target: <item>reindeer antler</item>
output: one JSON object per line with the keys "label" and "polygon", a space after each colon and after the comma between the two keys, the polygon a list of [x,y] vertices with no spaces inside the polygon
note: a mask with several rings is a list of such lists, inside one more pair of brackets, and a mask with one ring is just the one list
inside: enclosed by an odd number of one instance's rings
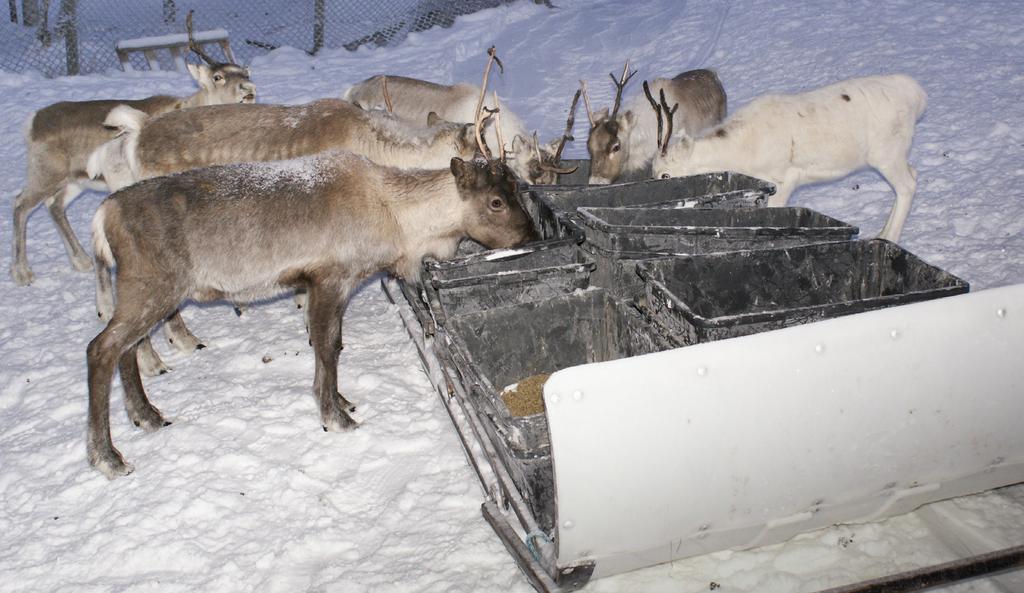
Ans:
{"label": "reindeer antler", "polygon": [[387,76],[382,74],[382,89],[383,97],[385,102],[386,108],[389,113],[393,113],[393,105],[388,91],[387,80]]}
{"label": "reindeer antler", "polygon": [[586,81],[581,79],[580,81],[580,86],[589,121],[592,128],[595,123],[590,104],[589,99],[587,92],[587,88]]}
{"label": "reindeer antler", "polygon": [[[484,110],[483,105],[488,83],[490,70],[493,62],[498,61],[500,72],[503,72],[503,67],[498,57],[497,59],[495,46],[491,46],[487,51],[488,56],[488,60],[485,68],[481,90],[476,109],[475,132],[478,146],[485,157],[489,160],[493,157],[482,136],[482,128],[483,122],[491,115],[484,116]],[[496,110],[494,111],[488,110],[493,114]]]}
{"label": "reindeer antler", "polygon": [[679,106],[679,102],[675,103],[671,109],[668,106],[665,95],[664,88],[660,89],[660,95],[661,109],[665,112],[667,121],[666,131],[664,143],[661,148],[661,155],[666,156],[668,149],[673,127],[673,116]]}
{"label": "reindeer antler", "polygon": [[[652,107],[655,112],[657,119],[657,146],[659,150],[662,150],[663,144],[663,125],[662,108],[654,99],[650,91],[649,85],[647,80],[644,80],[642,85],[645,94]],[[662,98],[664,95],[662,91]]]}
{"label": "reindeer antler", "polygon": [[611,72],[609,75],[617,89],[616,96],[613,109],[609,118],[614,119],[618,112],[621,104],[621,99],[623,90],[628,81],[638,72],[635,70],[629,74],[629,60],[627,59],[621,76],[617,81],[615,77]]}
{"label": "reindeer antler", "polygon": [[195,53],[210,66],[216,66],[220,63],[211,58],[204,52],[199,44],[194,40],[192,19],[194,10],[190,10],[186,18],[186,26],[188,38],[188,48]]}
{"label": "reindeer antler", "polygon": [[500,159],[503,163],[506,159],[506,151],[501,129],[500,110],[497,92],[494,90],[493,95],[495,108],[492,110],[488,109],[488,111],[494,114],[495,120],[495,130],[500,152]]}
{"label": "reindeer antler", "polygon": [[574,124],[575,114],[583,89],[581,88],[576,90],[570,108],[565,130],[555,152],[553,159],[554,165],[544,163],[540,157],[538,148],[538,158],[540,169],[562,174],[566,174],[574,172],[578,169],[578,166],[563,168],[556,165],[561,162],[561,156],[566,142],[575,139],[571,134]]}

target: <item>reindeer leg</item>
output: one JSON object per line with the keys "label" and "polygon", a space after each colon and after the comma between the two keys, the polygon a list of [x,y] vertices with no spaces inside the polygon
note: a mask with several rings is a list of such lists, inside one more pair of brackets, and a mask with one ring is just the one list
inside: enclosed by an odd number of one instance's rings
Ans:
{"label": "reindeer leg", "polygon": [[916,189],[916,171],[904,162],[886,166],[876,167],[891,185],[896,193],[895,201],[888,217],[887,221],[878,237],[893,242],[898,242],[905,222],[909,214]]}
{"label": "reindeer leg", "polygon": [[92,269],[92,259],[82,246],[70,225],[66,215],[66,205],[83,192],[82,186],[72,183],[67,183],[62,194],[59,198],[55,196],[46,202],[50,215],[58,230],[72,264],[78,271],[87,271]]}
{"label": "reindeer leg", "polygon": [[16,283],[23,286],[31,284],[34,280],[34,275],[28,265],[26,247],[27,223],[29,215],[39,204],[49,200],[55,200],[58,194],[64,191],[64,182],[57,180],[45,184],[42,188],[30,169],[28,182],[25,189],[17,195],[14,201],[13,216],[13,237],[11,274]]}
{"label": "reindeer leg", "polygon": [[134,425],[150,432],[172,423],[165,420],[159,410],[150,403],[145,393],[141,379],[139,366],[136,351],[138,347],[138,342],[124,351],[119,360],[119,370],[124,391],[124,401],[128,415]]}
{"label": "reindeer leg", "polygon": [[786,178],[781,182],[776,183],[776,193],[769,197],[767,207],[782,207],[786,206],[796,186],[796,178],[787,174]]}
{"label": "reindeer leg", "polygon": [[112,318],[104,330],[91,341],[87,350],[89,400],[88,412],[87,451],[89,463],[110,479],[131,473],[134,469],[113,445],[110,433],[109,396],[114,369],[120,359],[127,376],[126,399],[137,401],[140,396],[145,399],[138,376],[131,364],[123,362],[125,352],[133,356],[138,341],[146,337],[150,328],[171,311],[158,309],[159,295],[139,283],[119,282],[119,294],[121,298]]}
{"label": "reindeer leg", "polygon": [[138,345],[137,350],[137,358],[141,373],[148,377],[164,374],[173,369],[165,364],[153,346],[150,336],[146,335]]}
{"label": "reindeer leg", "polygon": [[169,342],[175,346],[180,351],[187,354],[206,347],[201,340],[192,334],[181,317],[180,311],[176,310],[165,322],[164,327],[165,336]]}
{"label": "reindeer leg", "polygon": [[308,306],[310,338],[313,345],[316,362],[314,385],[314,393],[320,408],[322,426],[325,431],[339,432],[357,427],[358,423],[349,416],[347,409],[352,405],[338,392],[337,379],[337,368],[341,345],[341,318],[349,295],[354,288],[355,283],[346,277],[327,279],[317,279],[309,287]]}

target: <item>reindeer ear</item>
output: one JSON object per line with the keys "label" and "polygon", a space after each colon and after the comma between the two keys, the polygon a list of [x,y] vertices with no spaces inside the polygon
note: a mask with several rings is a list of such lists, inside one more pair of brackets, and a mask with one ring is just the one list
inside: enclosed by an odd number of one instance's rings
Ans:
{"label": "reindeer ear", "polygon": [[627,128],[632,127],[636,122],[636,117],[635,113],[631,110],[627,110],[623,115],[624,120]]}
{"label": "reindeer ear", "polygon": [[598,122],[602,120],[607,119],[609,113],[609,109],[606,107],[601,109],[594,113],[594,122]]}
{"label": "reindeer ear", "polygon": [[210,68],[205,64],[186,64],[189,72],[199,85],[204,88],[209,89],[213,87],[213,81]]}
{"label": "reindeer ear", "polygon": [[461,181],[466,174],[470,165],[460,158],[458,157],[452,157],[450,164],[450,169],[457,181]]}
{"label": "reindeer ear", "polygon": [[443,121],[441,117],[434,111],[430,111],[427,116],[427,126],[430,127],[434,126]]}

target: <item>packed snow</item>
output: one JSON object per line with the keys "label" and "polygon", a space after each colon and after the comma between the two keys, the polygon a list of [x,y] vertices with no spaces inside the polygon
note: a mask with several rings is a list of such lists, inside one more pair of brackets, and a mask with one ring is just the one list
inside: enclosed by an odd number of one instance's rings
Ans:
{"label": "packed snow", "polygon": [[[358,404],[359,430],[343,434],[323,433],[311,392],[313,361],[300,314],[288,298],[251,306],[238,318],[226,304],[188,305],[183,317],[209,347],[188,357],[157,341],[174,372],[144,381],[151,399],[175,423],[153,434],[134,428],[121,410],[120,386],[116,382],[111,403],[113,440],[137,471],[112,482],[88,466],[85,455],[86,345],[102,327],[95,314],[92,274],[74,272],[44,207],[29,221],[28,256],[37,279],[31,287],[17,287],[6,272],[0,281],[0,591],[62,592],[225,591],[524,592],[532,590],[479,511],[484,496],[396,311],[373,280],[363,286],[346,311],[339,378],[344,395]],[[607,73],[620,71],[627,57],[639,72],[634,81],[703,66],[716,68],[729,95],[730,112],[762,93],[803,91],[857,75],[902,72],[917,78],[930,97],[909,158],[918,171],[918,192],[901,241],[911,252],[969,281],[975,290],[1024,282],[1024,102],[1024,16],[1017,2],[914,1],[822,3],[771,0],[622,2],[557,0],[555,9],[524,1],[458,18],[453,27],[411,34],[398,48],[323,51],[317,58],[290,47],[273,51],[251,63],[259,101],[294,104],[341,95],[347,86],[379,72],[444,82],[480,82],[487,47],[495,44],[506,69],[491,81],[507,105],[546,140],[560,135],[578,79],[587,78],[594,108],[610,105],[615,92]],[[800,536],[787,543],[746,551],[722,551],[592,582],[589,591],[805,592],[951,559],[957,555],[938,541],[916,512],[878,523],[840,526]],[[0,72],[0,157],[8,164],[0,184],[8,212],[25,179],[24,123],[33,111],[56,101],[191,93],[191,79],[177,72],[115,72],[59,79]],[[864,171],[835,182],[801,188],[791,201],[859,226],[865,238],[879,232],[892,205],[893,191],[875,171]],[[1004,545],[1020,544],[1024,530],[1024,489],[1018,486],[947,502]],[[104,195],[90,192],[68,209],[75,232],[87,240],[91,216]],[[566,157],[585,157],[586,119],[580,114]],[[991,580],[948,589],[996,591]],[[13,235],[10,215],[0,218],[4,241]]]}

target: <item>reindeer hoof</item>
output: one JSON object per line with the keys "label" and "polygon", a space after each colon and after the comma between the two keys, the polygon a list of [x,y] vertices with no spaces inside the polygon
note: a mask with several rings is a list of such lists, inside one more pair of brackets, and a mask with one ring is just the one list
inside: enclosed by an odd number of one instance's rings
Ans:
{"label": "reindeer hoof", "polygon": [[327,419],[326,423],[322,424],[322,428],[327,432],[344,432],[356,428],[360,425],[344,411],[339,411],[338,413]]}
{"label": "reindeer hoof", "polygon": [[72,264],[74,268],[78,271],[83,272],[89,271],[93,269],[93,263],[91,258],[87,256],[83,255],[80,257],[74,257],[72,260]]}
{"label": "reindeer hoof", "polygon": [[92,451],[89,452],[89,461],[92,466],[104,475],[110,480],[132,473],[135,469],[133,465],[124,461],[123,458],[116,449],[111,449],[102,454]]}
{"label": "reindeer hoof", "polygon": [[22,286],[29,286],[34,280],[34,274],[29,270],[27,266],[12,266],[11,271],[12,277],[17,285]]}

